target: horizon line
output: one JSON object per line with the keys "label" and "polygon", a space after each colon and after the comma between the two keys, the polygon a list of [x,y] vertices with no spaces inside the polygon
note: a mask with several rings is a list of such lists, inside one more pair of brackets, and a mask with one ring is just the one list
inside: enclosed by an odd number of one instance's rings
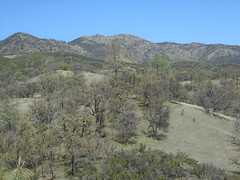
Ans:
{"label": "horizon line", "polygon": [[24,32],[19,32],[21,31],[13,33],[5,38],[1,39],[0,38],[0,42],[5,40],[10,37],[16,34],[24,34],[32,36],[38,38],[38,39],[49,40],[64,41],[62,42],[70,43],[70,42],[80,38],[83,37],[89,37],[98,36],[109,37],[123,35],[127,35],[136,37],[150,42],[156,44],[168,43],[179,44],[183,44],[181,45],[188,44],[194,44],[211,45],[223,45],[236,46],[240,46],[240,42],[239,44],[232,44],[219,42],[217,43],[209,43],[196,41],[188,42],[183,42],[169,41],[165,41],[155,42],[139,36],[137,35],[126,33],[122,33],[109,35],[105,35],[97,33],[92,35],[81,35],[76,38],[73,39],[69,41],[64,40],[60,39],[56,39],[52,37],[40,37],[36,35],[34,35],[30,33]]}

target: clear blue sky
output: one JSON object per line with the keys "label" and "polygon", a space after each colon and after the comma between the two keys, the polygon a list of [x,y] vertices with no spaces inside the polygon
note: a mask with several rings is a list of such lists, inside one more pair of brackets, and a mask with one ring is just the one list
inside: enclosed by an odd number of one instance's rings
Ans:
{"label": "clear blue sky", "polygon": [[0,40],[4,39],[16,32],[25,32],[41,38],[53,38],[59,40],[70,41],[84,35],[90,35],[101,34],[107,36],[117,34],[132,34],[151,41],[156,42],[170,41],[180,43],[200,42],[201,43],[214,43],[235,44],[240,45],[240,0],[0,0]]}

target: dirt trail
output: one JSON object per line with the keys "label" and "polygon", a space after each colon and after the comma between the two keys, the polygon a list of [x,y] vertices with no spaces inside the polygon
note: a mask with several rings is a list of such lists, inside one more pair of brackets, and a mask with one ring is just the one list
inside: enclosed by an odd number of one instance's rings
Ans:
{"label": "dirt trail", "polygon": [[[199,109],[205,111],[205,109],[201,106],[191,104],[183,102],[175,101],[173,101],[171,102],[183,105],[190,107],[192,107],[196,109]],[[231,121],[235,121],[235,118],[230,116],[227,116],[223,114],[219,113],[216,113],[214,114],[220,117],[224,118]]]}

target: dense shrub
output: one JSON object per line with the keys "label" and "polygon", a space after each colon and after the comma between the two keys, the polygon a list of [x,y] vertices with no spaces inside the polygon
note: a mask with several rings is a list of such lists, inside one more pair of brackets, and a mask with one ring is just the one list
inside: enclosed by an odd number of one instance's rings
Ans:
{"label": "dense shrub", "polygon": [[113,156],[107,159],[101,168],[101,178],[106,179],[122,179],[164,179],[168,178],[172,179],[177,178],[187,178],[189,177],[200,178],[202,174],[201,170],[201,166],[197,162],[197,161],[190,158],[186,155],[182,153],[176,155],[164,153],[163,151],[157,150],[148,151],[141,153],[137,150],[133,150],[131,151],[124,151],[118,152]]}

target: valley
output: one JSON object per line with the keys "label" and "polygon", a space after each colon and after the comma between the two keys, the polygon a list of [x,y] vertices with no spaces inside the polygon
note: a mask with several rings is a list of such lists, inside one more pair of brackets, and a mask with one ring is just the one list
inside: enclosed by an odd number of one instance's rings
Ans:
{"label": "valley", "polygon": [[108,37],[99,35],[88,37],[82,37],[70,42],[42,39],[23,33],[17,33],[0,42],[0,175],[0,179],[10,179],[15,176],[24,179],[90,179],[193,179],[239,179],[239,169],[238,165],[240,96],[239,81],[240,73],[239,46],[219,45],[162,43],[155,43],[130,35],[121,34]]}

